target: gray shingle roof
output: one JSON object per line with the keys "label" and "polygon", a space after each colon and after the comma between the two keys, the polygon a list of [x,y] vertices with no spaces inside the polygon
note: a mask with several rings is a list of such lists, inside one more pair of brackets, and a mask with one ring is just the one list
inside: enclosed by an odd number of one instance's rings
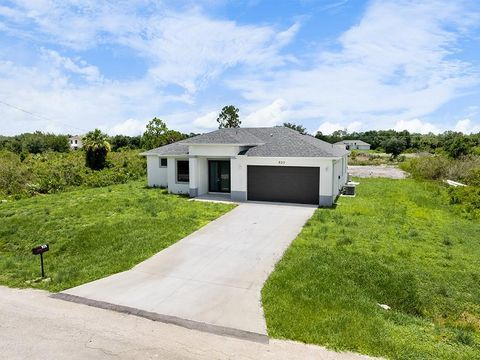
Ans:
{"label": "gray shingle roof", "polygon": [[185,140],[183,140],[157,148],[142,153],[139,155],[187,155],[188,153],[188,145]]}
{"label": "gray shingle roof", "polygon": [[302,135],[296,131],[283,127],[271,127],[267,128],[251,128],[221,129],[148,151],[141,155],[153,154],[162,155],[184,155],[188,154],[188,145],[203,144],[231,144],[248,145],[252,147],[241,152],[240,155],[261,157],[339,157],[344,155],[348,152],[340,147],[333,145],[309,135]]}
{"label": "gray shingle roof", "polygon": [[266,142],[262,145],[252,147],[244,154],[248,156],[267,157],[339,157],[348,153],[343,149],[309,135],[303,135],[294,130],[283,127],[275,127],[273,131],[265,131],[273,128],[266,128],[262,129],[259,135]]}
{"label": "gray shingle roof", "polygon": [[188,143],[193,144],[241,144],[256,145],[264,142],[256,136],[255,132],[249,131],[252,128],[225,128],[223,129],[219,129],[209,133],[204,134],[188,139],[187,138]]}

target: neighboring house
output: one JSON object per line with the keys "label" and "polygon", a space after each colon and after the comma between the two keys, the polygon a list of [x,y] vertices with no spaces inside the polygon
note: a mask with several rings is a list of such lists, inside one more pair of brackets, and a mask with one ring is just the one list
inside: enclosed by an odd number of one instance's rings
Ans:
{"label": "neighboring house", "polygon": [[69,138],[70,149],[72,150],[76,150],[81,148],[83,147],[82,136],[81,136],[76,135]]}
{"label": "neighboring house", "polygon": [[367,143],[361,140],[343,140],[333,144],[336,145],[343,145],[348,150],[370,150],[370,144]]}
{"label": "neighboring house", "polygon": [[147,157],[147,166],[148,186],[168,187],[170,193],[187,194],[193,197],[209,193],[228,193],[233,201],[244,201],[251,200],[317,204],[321,206],[331,206],[347,179],[347,151],[308,135],[302,135],[296,131],[283,127],[271,128],[235,128],[221,129],[151,150],[140,154]]}

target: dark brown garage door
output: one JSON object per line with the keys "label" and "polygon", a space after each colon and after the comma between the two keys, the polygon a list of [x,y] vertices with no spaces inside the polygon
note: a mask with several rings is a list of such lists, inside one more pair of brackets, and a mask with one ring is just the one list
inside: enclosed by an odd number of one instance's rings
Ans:
{"label": "dark brown garage door", "polygon": [[319,203],[319,168],[307,167],[289,167],[267,166],[255,166],[249,165],[247,168],[247,180],[248,200],[265,201],[317,204]]}

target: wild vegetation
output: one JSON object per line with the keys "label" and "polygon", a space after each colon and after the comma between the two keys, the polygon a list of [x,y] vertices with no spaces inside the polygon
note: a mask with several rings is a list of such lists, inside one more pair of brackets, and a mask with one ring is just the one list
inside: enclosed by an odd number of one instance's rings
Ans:
{"label": "wild vegetation", "polygon": [[[397,165],[406,160],[406,155],[402,155],[394,157],[384,153],[373,150],[369,151],[357,150],[351,150],[348,159],[348,165]],[[408,154],[408,156],[415,156],[415,154]]]}
{"label": "wild vegetation", "polygon": [[448,189],[449,201],[453,204],[457,204],[463,208],[464,215],[470,218],[480,218],[480,156],[475,156],[471,155],[456,159],[449,158],[445,156],[438,155],[427,157],[418,157],[409,159],[400,165],[401,168],[411,174],[412,177],[417,179],[442,181],[447,179],[457,181],[469,185],[466,187],[451,187]]}
{"label": "wild vegetation", "polygon": [[[144,180],[124,184],[92,189],[78,189],[70,192],[29,198],[0,204],[0,284],[17,287],[33,286],[53,291],[59,291],[115,273],[126,270],[172,244],[231,209],[233,205],[189,201],[185,197],[167,194],[165,190],[146,188]],[[26,283],[39,277],[39,259],[31,255],[31,248],[42,243],[49,243],[50,250],[45,257],[46,275],[52,279],[48,282]]]}
{"label": "wild vegetation", "polygon": [[139,150],[130,150],[121,152],[112,152],[108,154],[104,170],[95,171],[85,166],[85,155],[83,151],[74,151],[65,153],[53,152],[47,152],[40,154],[27,154],[24,158],[12,152],[0,151],[0,198],[8,198],[17,199],[34,195],[53,193],[73,189],[80,186],[87,187],[96,187],[112,185],[143,178],[146,174],[146,163],[144,158],[139,155]]}
{"label": "wild vegetation", "polygon": [[[360,179],[356,198],[341,197],[335,209],[319,209],[309,221],[278,264],[263,289],[262,295],[269,335],[322,345],[339,350],[349,350],[371,355],[399,359],[480,359],[480,222],[462,217],[462,206],[450,203],[446,187],[436,182],[414,180]],[[385,304],[392,309],[386,310],[379,306]]]}
{"label": "wild vegetation", "polygon": [[32,154],[36,154],[49,151],[62,152],[66,152],[70,151],[70,148],[68,139],[68,135],[58,135],[37,131],[33,133],[26,133],[14,136],[4,136],[0,135],[0,151],[9,151],[24,156],[29,153]]}
{"label": "wild vegetation", "polygon": [[146,160],[139,155],[141,146],[146,149],[163,145],[183,139],[189,136],[167,128],[166,124],[156,117],[150,121],[144,134],[140,137],[132,137],[120,135],[109,137],[97,129],[86,134],[83,138],[83,149],[71,151],[67,135],[46,134],[39,132],[18,135],[12,137],[0,136],[0,197],[20,198],[40,194],[53,193],[72,189],[79,186],[96,187],[124,183],[130,180],[140,179],[146,175]]}

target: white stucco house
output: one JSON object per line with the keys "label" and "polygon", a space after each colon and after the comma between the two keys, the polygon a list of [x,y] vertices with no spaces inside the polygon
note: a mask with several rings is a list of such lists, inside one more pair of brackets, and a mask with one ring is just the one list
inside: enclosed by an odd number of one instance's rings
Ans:
{"label": "white stucco house", "polygon": [[333,144],[343,146],[348,150],[370,150],[371,145],[361,140],[343,140]]}
{"label": "white stucco house", "polygon": [[69,137],[69,141],[70,149],[73,150],[77,150],[82,148],[83,146],[82,136],[76,135],[74,136]]}
{"label": "white stucco house", "polygon": [[210,193],[226,193],[235,201],[269,201],[314,204],[321,206],[331,206],[347,180],[347,150],[307,135],[302,135],[296,131],[283,127],[271,127],[267,128],[237,128],[221,129],[161,147],[142,153],[147,159],[148,186],[167,187],[170,193],[185,194],[194,197]]}

